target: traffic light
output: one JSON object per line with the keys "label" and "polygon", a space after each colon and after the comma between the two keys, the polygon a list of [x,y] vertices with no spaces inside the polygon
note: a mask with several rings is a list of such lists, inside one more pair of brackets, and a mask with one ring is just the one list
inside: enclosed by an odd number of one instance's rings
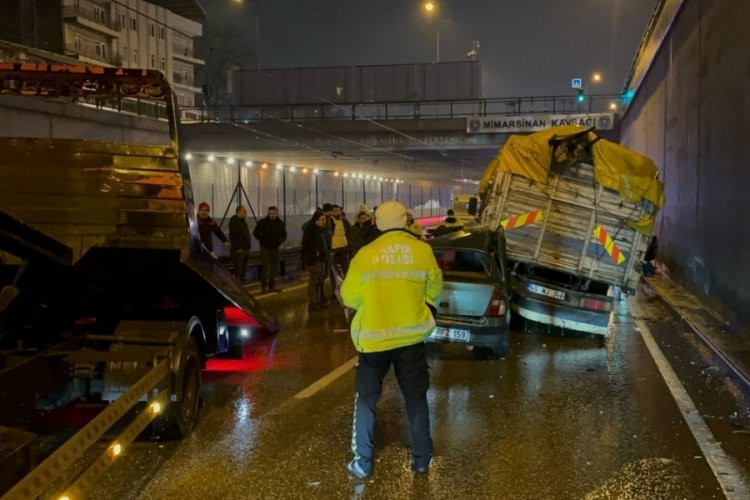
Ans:
{"label": "traffic light", "polygon": [[581,104],[585,102],[585,96],[584,89],[582,88],[577,90],[578,94],[576,100],[577,98],[577,103]]}

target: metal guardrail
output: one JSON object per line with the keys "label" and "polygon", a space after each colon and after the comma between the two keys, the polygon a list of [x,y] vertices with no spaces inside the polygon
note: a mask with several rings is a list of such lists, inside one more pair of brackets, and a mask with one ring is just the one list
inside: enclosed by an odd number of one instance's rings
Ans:
{"label": "metal guardrail", "polygon": [[[126,392],[104,410],[12,488],[3,496],[1,500],[31,500],[43,493],[58,479],[61,473],[71,466],[88,450],[137,403],[160,383],[170,375],[170,360],[164,359],[147,373]],[[140,413],[117,438],[112,441],[103,454],[81,472],[70,486],[56,498],[70,500],[84,498],[83,494],[106,469],[119,458],[124,450],[156,416],[162,413],[169,402],[169,391],[163,391],[148,403],[148,410]]]}
{"label": "metal guardrail", "polygon": [[315,121],[429,119],[450,119],[471,116],[501,115],[510,116],[541,114],[561,115],[608,112],[613,112],[621,107],[621,95],[617,94],[585,95],[582,103],[575,95],[504,98],[495,98],[468,100],[430,101],[338,104],[332,103],[277,105],[222,105],[188,108],[182,108],[182,112],[188,112],[195,117],[192,121],[203,123],[218,122],[240,123],[270,121]]}

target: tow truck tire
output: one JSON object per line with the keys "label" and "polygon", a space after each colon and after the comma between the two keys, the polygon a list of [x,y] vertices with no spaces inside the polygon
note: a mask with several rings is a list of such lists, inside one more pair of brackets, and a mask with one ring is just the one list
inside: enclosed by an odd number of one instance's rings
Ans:
{"label": "tow truck tire", "polygon": [[170,403],[164,416],[154,421],[153,428],[157,436],[162,439],[176,440],[187,437],[192,431],[195,425],[199,406],[201,379],[201,361],[199,348],[196,340],[193,336],[189,341],[186,358],[183,367],[183,378],[182,397],[180,401]]}

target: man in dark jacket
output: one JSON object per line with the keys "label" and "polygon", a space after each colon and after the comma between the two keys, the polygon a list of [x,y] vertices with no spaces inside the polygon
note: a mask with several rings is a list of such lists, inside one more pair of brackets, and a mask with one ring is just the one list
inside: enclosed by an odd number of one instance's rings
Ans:
{"label": "man in dark jacket", "polygon": [[353,226],[351,226],[350,233],[349,243],[352,249],[352,255],[356,254],[359,249],[367,244],[371,241],[370,236],[373,230],[373,228],[369,220],[369,214],[365,211],[361,211],[357,216],[357,220]]}
{"label": "man in dark jacket", "polygon": [[225,247],[229,247],[230,245],[228,239],[215,221],[210,216],[210,207],[208,203],[203,202],[199,204],[197,221],[200,238],[205,247],[212,256],[216,257],[213,251],[213,235],[216,235]]}
{"label": "man in dark jacket", "polygon": [[326,227],[327,219],[323,211],[317,210],[314,214],[304,230],[302,241],[302,258],[309,274],[308,289],[308,311],[319,311],[328,307],[323,291],[323,284],[326,273],[326,262],[331,246],[331,237]]}
{"label": "man in dark jacket", "polygon": [[287,235],[284,221],[278,217],[278,208],[271,205],[268,209],[267,216],[259,221],[254,229],[253,234],[260,244],[260,251],[262,268],[261,273],[261,279],[262,293],[271,292],[276,293],[281,291],[275,288],[275,274],[277,270],[279,262],[279,247],[286,239]]}
{"label": "man in dark jacket", "polygon": [[230,218],[229,225],[229,236],[231,244],[230,255],[234,270],[234,273],[241,283],[245,282],[247,264],[251,247],[251,242],[249,228],[246,221],[247,212],[244,206],[237,206],[235,215]]}

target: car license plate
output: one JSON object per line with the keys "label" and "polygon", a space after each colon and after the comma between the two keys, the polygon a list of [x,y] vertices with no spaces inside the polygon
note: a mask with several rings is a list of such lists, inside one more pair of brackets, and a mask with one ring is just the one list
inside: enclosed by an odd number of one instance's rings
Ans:
{"label": "car license plate", "polygon": [[431,334],[432,338],[437,338],[468,342],[470,335],[470,330],[465,330],[452,328],[436,327]]}
{"label": "car license plate", "polygon": [[561,291],[551,289],[533,284],[528,284],[527,289],[532,292],[554,298],[560,300],[565,300],[565,293]]}

